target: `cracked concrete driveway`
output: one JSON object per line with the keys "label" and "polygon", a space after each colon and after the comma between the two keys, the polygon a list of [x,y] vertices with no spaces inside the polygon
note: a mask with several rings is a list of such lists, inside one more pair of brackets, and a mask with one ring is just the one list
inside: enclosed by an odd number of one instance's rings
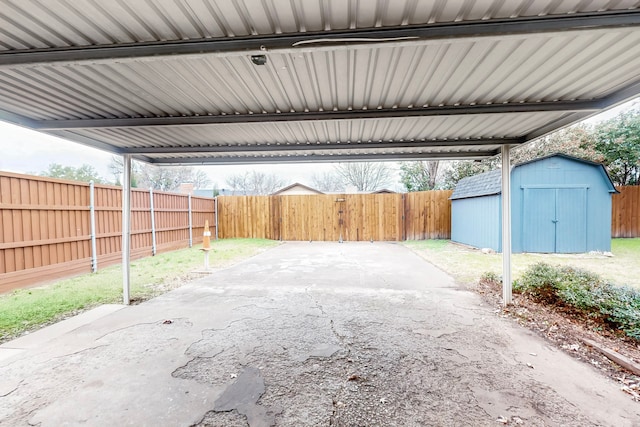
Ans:
{"label": "cracked concrete driveway", "polygon": [[401,245],[382,243],[288,243],[140,305],[128,307],[109,306],[0,346],[0,421],[3,425],[174,426],[465,426],[494,426],[499,418],[512,425],[539,426],[640,425],[640,407],[592,367],[579,363],[519,326],[497,316],[473,294],[457,286],[452,279]]}

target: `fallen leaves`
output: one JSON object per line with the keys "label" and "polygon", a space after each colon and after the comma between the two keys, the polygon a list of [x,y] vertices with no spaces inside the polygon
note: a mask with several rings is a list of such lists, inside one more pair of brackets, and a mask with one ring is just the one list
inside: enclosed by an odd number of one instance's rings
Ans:
{"label": "fallen leaves", "polygon": [[621,389],[624,392],[630,395],[634,401],[640,402],[640,379],[635,376],[631,376],[623,375],[616,379],[622,384]]}
{"label": "fallen leaves", "polygon": [[[640,363],[640,343],[624,336],[620,331],[610,329],[603,323],[590,318],[578,315],[575,311],[560,305],[545,305],[535,301],[523,294],[514,294],[513,304],[509,310],[502,310],[501,288],[482,282],[475,285],[474,290],[482,295],[484,299],[494,305],[494,313],[500,317],[509,317],[515,320],[520,324],[534,331],[563,350],[568,354],[592,366],[615,380],[619,380],[620,375],[625,374],[627,383],[621,383],[621,390],[634,400],[640,402],[640,388],[640,375],[628,375],[635,372],[612,359],[589,345],[584,345],[585,338],[596,341],[604,347],[611,349],[610,353],[623,356],[635,364]],[[529,353],[532,357],[535,353]],[[526,365],[533,368],[531,364]]]}

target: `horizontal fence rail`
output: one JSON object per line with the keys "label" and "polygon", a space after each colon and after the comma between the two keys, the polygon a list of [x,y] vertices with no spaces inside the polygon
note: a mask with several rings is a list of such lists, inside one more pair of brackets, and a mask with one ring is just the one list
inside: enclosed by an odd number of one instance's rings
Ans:
{"label": "horizontal fence rail", "polygon": [[[0,172],[0,293],[24,286],[56,278],[92,271],[92,267],[97,268],[117,263],[121,260],[122,226],[122,189],[118,187],[85,183]],[[215,229],[215,199],[146,190],[132,189],[131,239],[132,259],[185,247],[202,242],[205,220],[209,221],[211,229]]]}
{"label": "horizontal fence rail", "polygon": [[445,239],[450,237],[451,220],[450,201],[451,191],[431,191],[405,194],[349,194],[270,196],[226,196],[218,198],[219,220],[219,234],[221,238],[265,238],[277,240],[344,241],[399,241],[409,239]]}

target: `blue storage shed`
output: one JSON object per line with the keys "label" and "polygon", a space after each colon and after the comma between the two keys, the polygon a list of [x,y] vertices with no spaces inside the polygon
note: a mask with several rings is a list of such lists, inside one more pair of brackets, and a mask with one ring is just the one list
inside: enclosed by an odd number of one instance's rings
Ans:
{"label": "blue storage shed", "polygon": [[[600,164],[562,154],[556,154],[516,165],[511,172],[512,234],[512,252],[567,253],[579,253],[593,251],[607,252],[611,250],[611,196],[616,190],[604,167]],[[451,197],[452,223],[451,240],[480,248],[490,248],[500,253],[502,240],[501,225],[501,170],[496,170],[463,179],[457,185]]]}

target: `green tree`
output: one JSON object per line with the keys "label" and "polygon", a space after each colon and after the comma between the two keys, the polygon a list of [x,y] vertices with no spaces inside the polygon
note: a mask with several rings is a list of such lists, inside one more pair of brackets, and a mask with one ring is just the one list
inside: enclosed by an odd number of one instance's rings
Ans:
{"label": "green tree", "polygon": [[511,153],[512,162],[515,164],[524,162],[557,153],[564,154],[591,161],[600,162],[603,160],[602,154],[596,150],[596,133],[594,127],[584,123],[580,123],[571,127],[554,132],[546,136],[514,148]]}
{"label": "green tree", "polygon": [[596,138],[595,149],[602,154],[604,163],[615,185],[640,185],[640,107],[622,113],[617,116],[598,125],[595,134]]}
{"label": "green tree", "polygon": [[417,161],[415,162],[403,162],[400,166],[400,176],[401,182],[408,192],[417,191],[424,191],[436,189],[440,162],[438,161]]}
{"label": "green tree", "polygon": [[460,161],[454,161],[450,163],[444,174],[442,186],[443,189],[454,189],[458,182],[463,178],[496,169],[500,161],[500,156],[495,156],[490,158],[479,161],[464,160]]}
{"label": "green tree", "polygon": [[57,163],[50,163],[48,169],[40,173],[40,176],[42,176],[65,179],[84,182],[88,182],[93,181],[100,184],[105,183],[105,181],[99,174],[93,166],[86,164],[81,165],[80,167],[64,166]]}
{"label": "green tree", "polygon": [[[553,133],[513,149],[511,155],[513,165],[557,153],[566,154],[583,159],[601,163],[605,166],[615,185],[640,185],[640,108],[636,107],[595,126],[582,123]],[[466,161],[452,162],[445,174],[443,187],[453,189],[460,179],[497,168],[500,162],[500,155],[478,162]]]}

